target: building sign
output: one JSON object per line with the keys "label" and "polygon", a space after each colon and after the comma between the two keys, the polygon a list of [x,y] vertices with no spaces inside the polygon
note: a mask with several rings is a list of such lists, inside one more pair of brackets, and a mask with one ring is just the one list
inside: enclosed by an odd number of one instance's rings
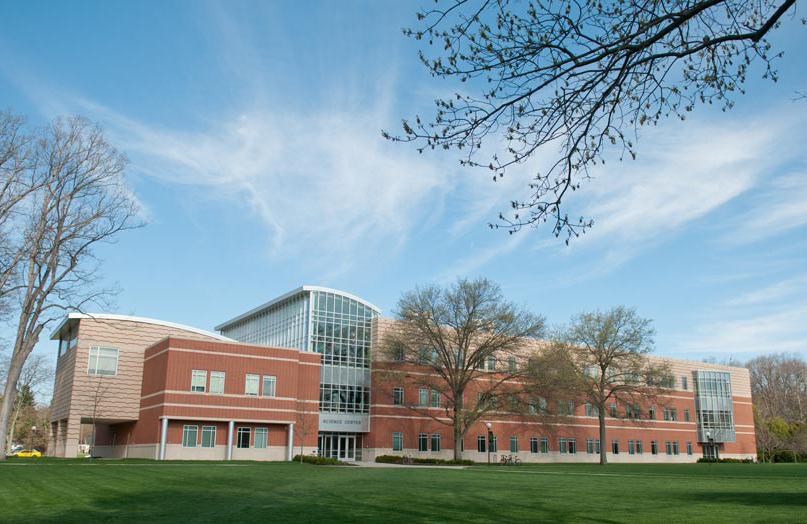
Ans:
{"label": "building sign", "polygon": [[320,413],[319,418],[319,431],[338,432],[353,432],[360,433],[369,432],[369,416],[356,414],[338,414]]}

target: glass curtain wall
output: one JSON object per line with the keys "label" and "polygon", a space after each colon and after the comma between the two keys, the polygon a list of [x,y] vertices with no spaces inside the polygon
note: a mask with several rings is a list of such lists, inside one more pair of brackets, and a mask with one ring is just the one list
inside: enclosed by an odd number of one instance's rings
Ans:
{"label": "glass curtain wall", "polygon": [[294,348],[304,351],[308,350],[308,305],[309,297],[307,293],[300,293],[236,324],[221,330],[222,335],[247,344]]}
{"label": "glass curtain wall", "polygon": [[733,415],[733,406],[730,373],[715,371],[696,371],[696,388],[695,403],[698,420],[698,437],[700,442],[709,442],[710,438],[714,442],[735,442],[736,436]]}

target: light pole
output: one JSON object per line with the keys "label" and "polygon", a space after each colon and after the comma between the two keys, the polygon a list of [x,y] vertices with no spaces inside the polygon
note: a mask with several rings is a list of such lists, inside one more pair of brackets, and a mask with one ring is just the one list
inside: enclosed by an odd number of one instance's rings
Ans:
{"label": "light pole", "polygon": [[31,428],[31,432],[30,443],[29,449],[33,450],[33,447],[34,433],[36,430],[37,429],[35,425],[34,424]]}
{"label": "light pole", "polygon": [[488,432],[487,458],[488,466],[490,466],[490,458],[491,448],[493,440],[492,424],[489,421],[486,425]]}

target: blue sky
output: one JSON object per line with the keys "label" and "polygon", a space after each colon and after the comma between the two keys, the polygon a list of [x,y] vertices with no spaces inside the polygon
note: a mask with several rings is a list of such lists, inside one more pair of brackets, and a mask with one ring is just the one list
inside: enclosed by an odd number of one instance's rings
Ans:
{"label": "blue sky", "polygon": [[[0,105],[27,114],[35,125],[59,115],[82,114],[102,123],[111,141],[131,158],[130,182],[151,224],[100,250],[106,278],[122,287],[114,312],[157,318],[207,328],[302,284],[329,286],[354,293],[390,312],[401,292],[420,284],[449,282],[458,276],[486,276],[501,284],[506,296],[559,323],[584,310],[627,303],[655,321],[657,354],[691,359],[736,357],[742,360],[767,352],[786,351],[807,355],[807,101],[793,102],[795,92],[807,90],[803,25],[791,20],[770,40],[787,53],[779,62],[779,82],[762,81],[759,67],[749,74],[748,91],[730,112],[700,107],[684,122],[670,120],[642,134],[637,161],[609,161],[575,197],[573,211],[594,218],[594,230],[568,247],[541,228],[512,235],[485,227],[512,198],[527,196],[526,184],[551,150],[494,184],[487,173],[461,169],[456,155],[439,152],[418,155],[411,146],[384,142],[379,130],[399,130],[400,118],[429,113],[433,98],[452,92],[456,85],[430,77],[417,60],[417,43],[402,36],[400,28],[415,23],[416,4],[397,2],[28,2],[0,3]],[[55,344],[42,342],[36,351],[54,352]]]}

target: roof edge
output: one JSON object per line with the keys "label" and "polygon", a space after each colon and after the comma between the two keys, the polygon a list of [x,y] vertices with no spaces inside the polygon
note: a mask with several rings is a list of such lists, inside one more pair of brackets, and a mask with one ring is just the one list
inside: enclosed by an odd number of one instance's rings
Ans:
{"label": "roof edge", "polygon": [[52,332],[50,336],[50,340],[55,340],[64,326],[69,320],[76,319],[110,320],[136,322],[141,323],[158,325],[166,327],[175,328],[210,337],[220,341],[228,342],[233,340],[228,337],[212,332],[186,325],[150,318],[115,314],[95,313],[81,313],[73,312],[68,314]]}

